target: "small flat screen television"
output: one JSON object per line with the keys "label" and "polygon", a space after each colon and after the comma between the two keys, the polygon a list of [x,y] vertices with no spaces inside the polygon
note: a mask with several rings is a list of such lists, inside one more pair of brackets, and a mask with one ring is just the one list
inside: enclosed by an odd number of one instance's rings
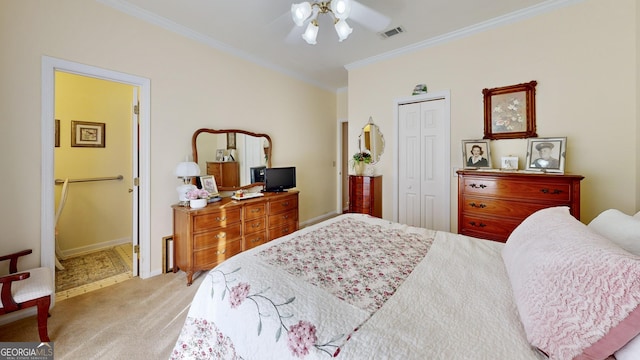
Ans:
{"label": "small flat screen television", "polygon": [[250,169],[250,173],[251,183],[262,182],[264,182],[265,176],[265,171],[266,167],[264,166],[260,166],[258,167],[251,167]]}
{"label": "small flat screen television", "polygon": [[265,181],[264,191],[269,192],[279,192],[296,187],[296,167],[280,167],[276,168],[265,168]]}

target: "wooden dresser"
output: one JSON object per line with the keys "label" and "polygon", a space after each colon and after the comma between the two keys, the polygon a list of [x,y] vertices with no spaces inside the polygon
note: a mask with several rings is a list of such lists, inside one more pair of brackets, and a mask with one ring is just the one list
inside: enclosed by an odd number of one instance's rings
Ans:
{"label": "wooden dresser", "polygon": [[457,172],[458,176],[458,233],[470,236],[503,242],[507,240],[512,231],[528,216],[538,210],[545,208],[559,206],[568,206],[572,215],[576,218],[580,219],[580,182],[584,177],[580,175],[570,175],[515,172],[503,172],[462,170]]}
{"label": "wooden dresser", "polygon": [[299,227],[298,218],[298,190],[281,193],[267,193],[262,197],[236,201],[226,197],[219,202],[208,204],[205,208],[197,209],[175,205],[173,206],[174,256],[174,273],[179,269],[187,272],[187,284],[191,285],[195,272],[210,269],[230,257],[243,251],[296,231]]}
{"label": "wooden dresser", "polygon": [[348,212],[353,213],[362,213],[371,215],[377,217],[382,218],[382,176],[367,176],[349,175],[349,205]]}
{"label": "wooden dresser", "polygon": [[216,183],[218,187],[238,187],[240,184],[239,162],[206,162],[207,175],[213,175],[215,179]]}

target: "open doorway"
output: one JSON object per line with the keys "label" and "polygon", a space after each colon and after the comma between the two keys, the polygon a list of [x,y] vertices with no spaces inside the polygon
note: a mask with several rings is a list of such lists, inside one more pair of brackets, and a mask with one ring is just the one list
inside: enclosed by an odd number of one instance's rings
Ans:
{"label": "open doorway", "polygon": [[138,123],[135,108],[138,103],[138,86],[55,70],[54,92],[55,116],[55,135],[54,164],[56,209],[55,224],[56,260],[55,288],[57,300],[65,299],[130,279],[133,275],[133,261],[138,259],[133,255],[135,237],[133,222],[133,188],[138,169],[134,168],[132,159],[138,155],[133,152],[138,147],[133,125]]}
{"label": "open doorway", "polygon": [[[143,278],[150,277],[150,191],[149,184],[150,170],[149,166],[150,150],[150,119],[148,110],[150,105],[150,80],[136,76],[44,56],[42,62],[42,157],[41,244],[41,264],[54,270],[55,264],[55,178],[54,174],[55,100],[55,72],[59,71],[131,85],[139,90],[135,96],[140,100],[136,109],[138,121],[132,122],[132,152],[131,161],[132,233],[131,251],[133,258],[140,261],[133,261],[132,273]],[[134,248],[138,253],[133,256]]]}

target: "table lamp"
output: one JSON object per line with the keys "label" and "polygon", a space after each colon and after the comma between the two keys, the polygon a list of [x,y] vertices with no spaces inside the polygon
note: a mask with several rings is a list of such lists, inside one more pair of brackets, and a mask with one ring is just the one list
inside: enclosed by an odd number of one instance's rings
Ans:
{"label": "table lamp", "polygon": [[197,189],[195,185],[191,184],[191,179],[196,176],[200,175],[200,169],[197,163],[185,161],[178,164],[175,170],[175,175],[183,180],[183,184],[177,187],[176,189],[179,195],[179,200],[181,205],[186,205],[190,200],[185,196],[190,190]]}

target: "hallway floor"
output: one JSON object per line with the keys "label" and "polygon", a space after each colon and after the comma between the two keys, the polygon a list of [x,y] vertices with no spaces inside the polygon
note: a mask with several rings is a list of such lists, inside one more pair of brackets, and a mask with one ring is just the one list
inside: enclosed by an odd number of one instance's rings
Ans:
{"label": "hallway floor", "polygon": [[[99,289],[128,280],[132,278],[132,257],[131,244],[123,244],[114,247],[117,259],[117,261],[108,261],[96,262],[92,254],[88,254],[62,261],[64,267],[77,265],[83,267],[79,269],[68,268],[62,271],[56,270],[56,288],[61,290],[56,290],[56,302]],[[94,276],[87,276],[86,273],[91,273],[91,275],[99,275],[98,272],[110,275],[94,281]],[[62,273],[67,270],[64,280]],[[67,284],[60,284],[64,281]]]}

